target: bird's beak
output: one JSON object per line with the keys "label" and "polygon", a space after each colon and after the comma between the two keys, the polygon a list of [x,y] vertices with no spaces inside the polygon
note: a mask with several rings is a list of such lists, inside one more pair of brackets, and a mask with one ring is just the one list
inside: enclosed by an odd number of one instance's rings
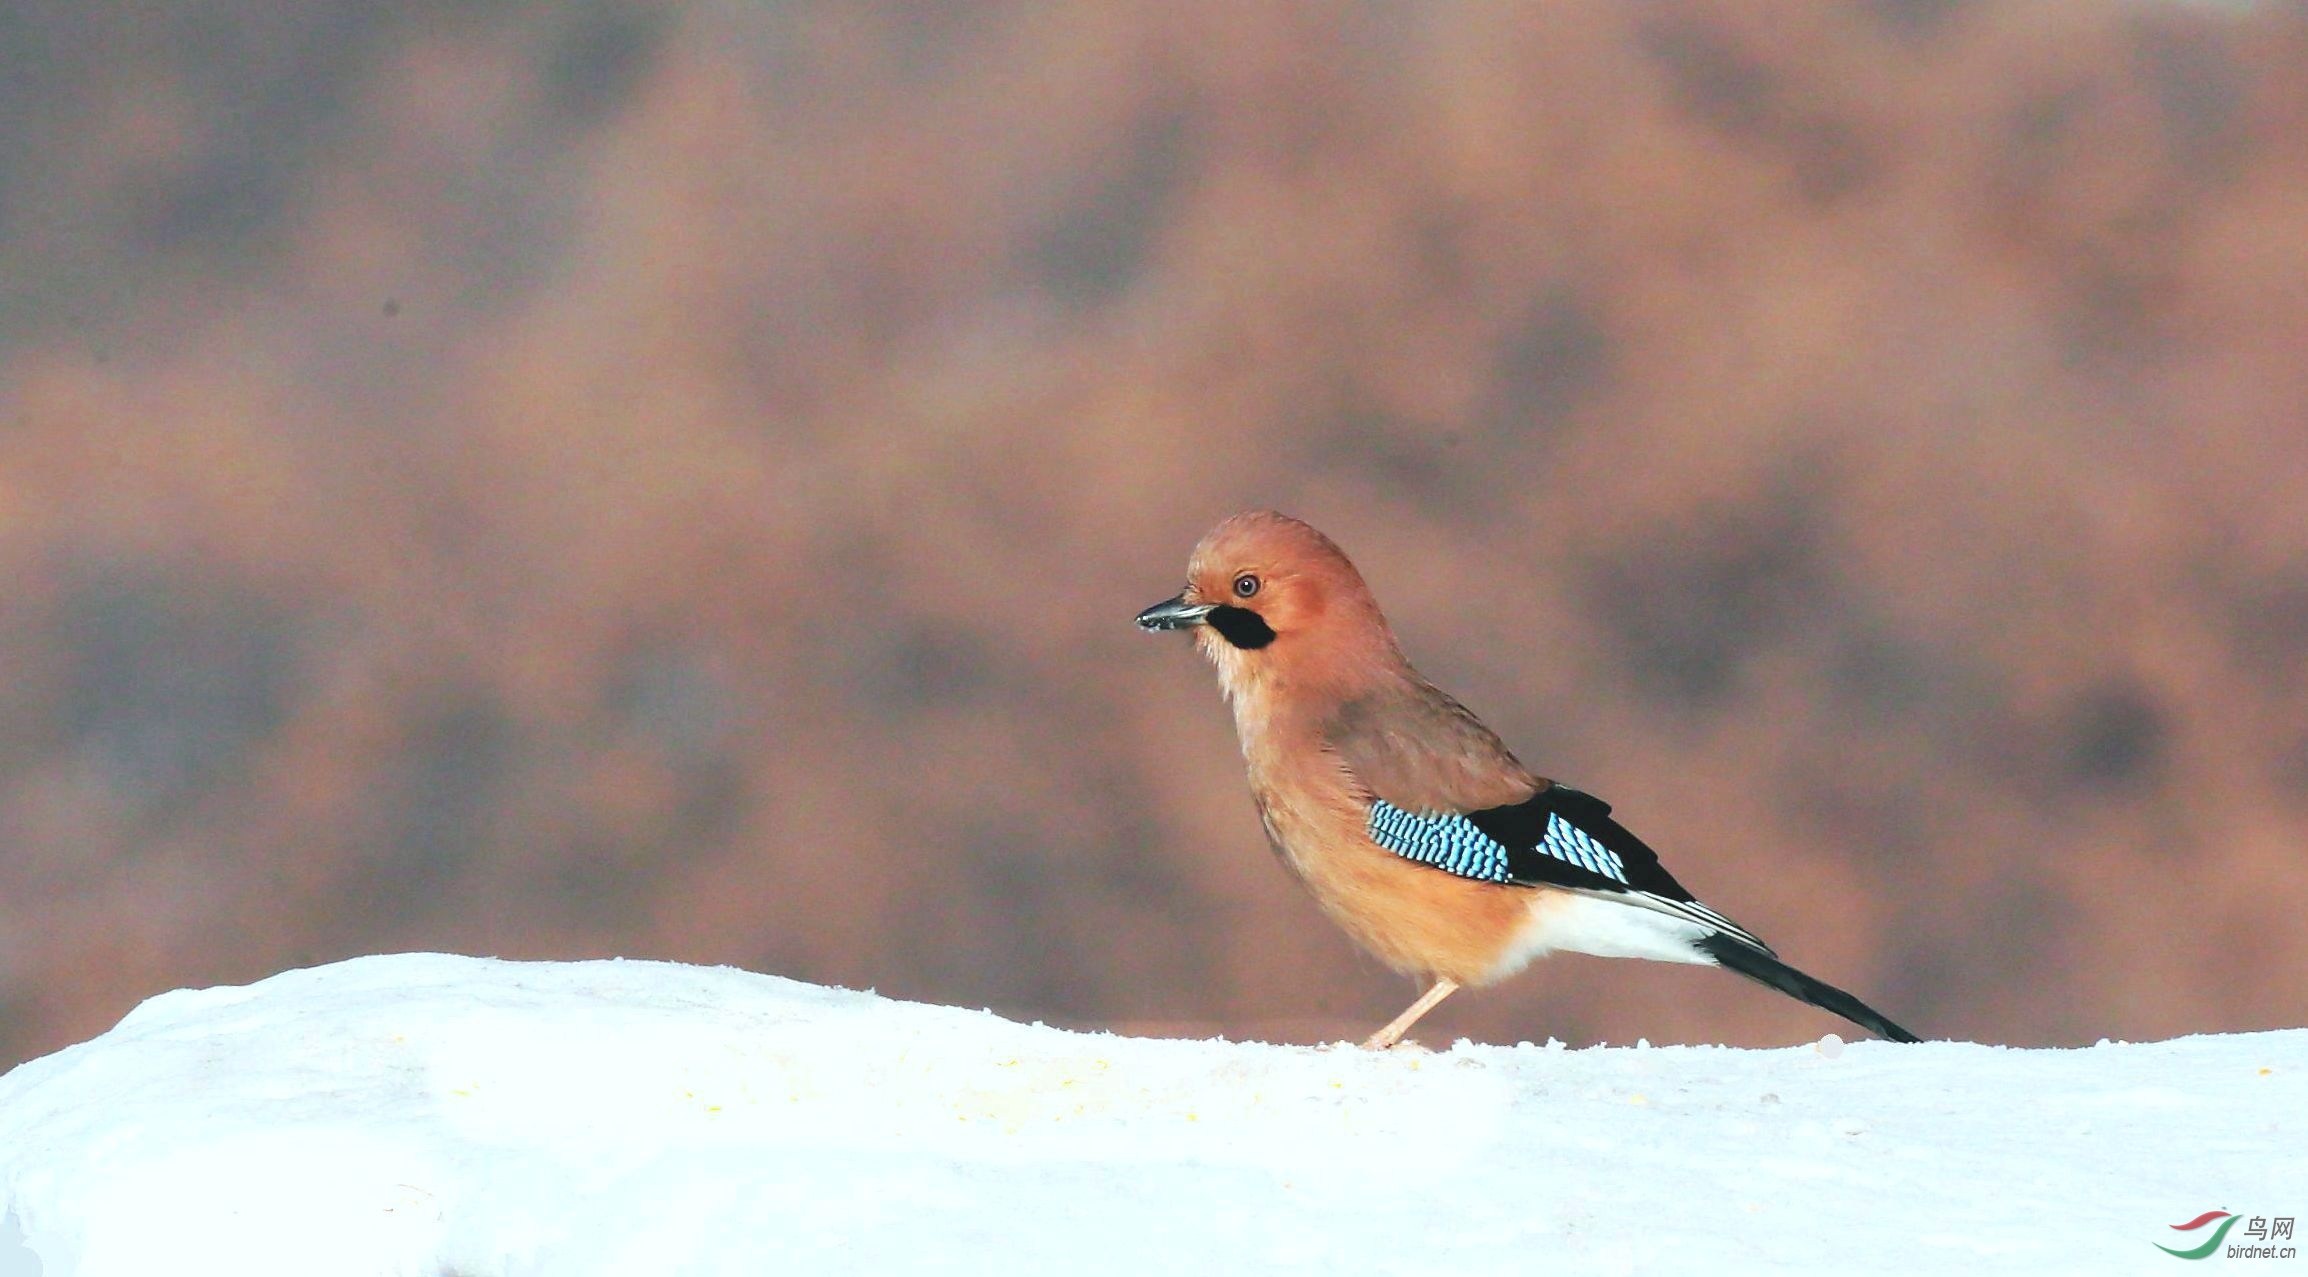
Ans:
{"label": "bird's beak", "polygon": [[1187,603],[1182,594],[1148,607],[1136,616],[1136,623],[1140,628],[1150,631],[1179,630],[1202,624],[1215,605]]}

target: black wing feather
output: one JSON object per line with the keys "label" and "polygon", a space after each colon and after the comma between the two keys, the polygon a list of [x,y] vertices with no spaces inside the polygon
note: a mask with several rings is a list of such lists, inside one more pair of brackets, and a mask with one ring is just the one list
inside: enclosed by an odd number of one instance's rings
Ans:
{"label": "black wing feather", "polygon": [[[1373,799],[1372,838],[1400,855],[1445,871],[1486,881],[1549,886],[1607,896],[1671,915],[1705,929],[1690,939],[1697,950],[1724,968],[1845,1018],[1892,1041],[1914,1042],[1916,1037],[1849,994],[1785,964],[1762,940],[1698,901],[1661,866],[1655,852],[1611,817],[1609,803],[1581,791],[1552,784],[1524,802],[1469,812],[1419,815]],[[1557,822],[1584,837],[1567,836]],[[1622,875],[1599,872],[1579,860]]]}
{"label": "black wing feather", "polygon": [[[1696,899],[1664,869],[1654,851],[1610,816],[1611,806],[1600,798],[1560,784],[1551,784],[1523,803],[1466,813],[1472,823],[1507,849],[1510,872],[1517,882],[1606,891],[1635,890],[1684,904]],[[1627,878],[1624,884],[1549,854],[1543,847],[1550,817],[1559,817],[1617,856]]]}
{"label": "black wing feather", "polygon": [[[1655,851],[1611,817],[1611,805],[1589,793],[1553,783],[1522,803],[1466,813],[1467,820],[1506,850],[1509,880],[1526,885],[1546,885],[1590,892],[1636,896],[1639,903],[1730,934],[1766,954],[1774,952],[1761,939],[1699,901],[1662,866]],[[1559,820],[1617,858],[1624,882],[1591,870],[1556,853],[1562,849],[1546,837],[1552,820]]]}

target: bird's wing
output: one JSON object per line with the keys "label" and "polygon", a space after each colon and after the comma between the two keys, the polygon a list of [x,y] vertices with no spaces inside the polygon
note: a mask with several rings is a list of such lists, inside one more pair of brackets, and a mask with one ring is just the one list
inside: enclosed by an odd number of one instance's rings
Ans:
{"label": "bird's wing", "polygon": [[1515,803],[1464,811],[1403,806],[1374,793],[1367,829],[1376,844],[1403,857],[1466,878],[1505,884],[1552,886],[1617,900],[1680,918],[1747,943],[1767,954],[1773,952],[1759,938],[1696,900],[1660,864],[1656,853],[1611,817],[1608,803],[1576,789],[1549,782],[1528,798]]}
{"label": "bird's wing", "polygon": [[1491,730],[1451,697],[1414,676],[1342,704],[1323,728],[1324,744],[1347,769],[1360,791],[1410,811],[1468,811],[1521,802],[1546,785],[1529,773]]}
{"label": "bird's wing", "polygon": [[1416,676],[1341,706],[1324,732],[1325,742],[1371,801],[1366,827],[1373,841],[1395,854],[1466,878],[1508,884],[1565,888],[1651,910],[1772,952],[1760,939],[1698,901],[1665,870],[1652,850],[1612,818],[1609,804],[1589,794],[1532,776],[1490,730],[1452,698]]}

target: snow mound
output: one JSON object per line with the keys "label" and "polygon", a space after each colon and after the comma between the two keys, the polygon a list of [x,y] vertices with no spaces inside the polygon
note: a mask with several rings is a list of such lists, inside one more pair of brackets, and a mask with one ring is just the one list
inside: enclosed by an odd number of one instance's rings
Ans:
{"label": "snow mound", "polygon": [[2171,1263],[2152,1243],[2197,1240],[2170,1227],[2212,1209],[2285,1216],[2308,1212],[2308,1029],[2063,1051],[1832,1041],[1781,1050],[1455,1046],[1442,1053],[1135,1039],[1075,1033],[737,971],[645,962],[523,963],[401,954],[286,973],[247,987],[173,992],[148,1001],[102,1037],[19,1067],[0,1081],[0,1277],[486,1275],[1030,1272],[1320,1269],[1333,1272],[2150,1271]]}

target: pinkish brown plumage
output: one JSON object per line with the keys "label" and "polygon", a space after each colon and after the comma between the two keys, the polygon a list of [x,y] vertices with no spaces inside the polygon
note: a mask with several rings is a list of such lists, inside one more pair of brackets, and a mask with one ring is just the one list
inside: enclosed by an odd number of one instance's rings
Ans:
{"label": "pinkish brown plumage", "polygon": [[1410,667],[1367,584],[1347,556],[1318,530],[1281,514],[1261,511],[1234,515],[1208,533],[1192,553],[1185,590],[1137,617],[1145,629],[1191,628],[1232,710],[1262,823],[1282,860],[1357,943],[1398,971],[1433,982],[1424,995],[1365,1045],[1391,1047],[1419,1016],[1458,987],[1491,984],[1552,949],[1721,965],[1897,1040],[1914,1038],[1854,998],[1785,965],[1762,941],[1697,901],[1659,866],[1655,853],[1611,818],[1608,804],[1530,773],[1487,726]]}

